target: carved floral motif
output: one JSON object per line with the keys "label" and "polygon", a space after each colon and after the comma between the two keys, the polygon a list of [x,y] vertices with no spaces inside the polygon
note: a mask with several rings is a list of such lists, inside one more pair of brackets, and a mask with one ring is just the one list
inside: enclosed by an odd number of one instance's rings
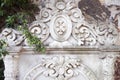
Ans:
{"label": "carved floral motif", "polygon": [[[78,8],[77,3],[78,5],[77,1],[71,0],[60,0],[62,1],[56,0],[38,0],[40,11],[38,15],[36,15],[36,21],[33,22],[30,26],[30,31],[39,38],[42,42],[46,41],[48,46],[54,42],[63,43],[61,42],[66,42],[71,43],[71,42],[68,41],[74,41],[76,42],[72,42],[73,45],[78,46],[83,46],[108,45],[113,45],[115,44],[117,40],[119,35],[118,32],[113,23],[109,23],[109,21],[104,22],[100,22],[94,21],[95,22],[89,21],[91,22],[87,21],[82,13],[82,11]],[[24,36],[20,33],[19,32],[12,29],[4,29],[2,33],[5,38],[6,36],[6,42],[7,40],[9,45],[11,45],[12,42],[12,45],[21,45],[25,42],[26,44],[26,40],[24,40]],[[42,2],[42,6],[41,4]]]}
{"label": "carved floral motif", "polygon": [[93,73],[89,68],[82,64],[80,60],[79,59],[75,57],[63,56],[53,56],[55,57],[43,58],[43,64],[40,64],[36,66],[32,69],[31,70],[24,78],[24,80],[29,80],[33,79],[31,80],[36,80],[36,77],[43,75],[47,77],[49,77],[53,79],[54,80],[69,80],[74,77],[76,76],[83,75],[84,75],[85,79],[86,80],[97,80],[97,79]]}
{"label": "carved floral motif", "polygon": [[72,29],[72,24],[68,16],[66,15],[67,16],[61,15],[60,15],[53,17],[53,20],[51,21],[50,30],[51,35],[55,40],[60,41],[64,41],[68,39],[70,37]]}

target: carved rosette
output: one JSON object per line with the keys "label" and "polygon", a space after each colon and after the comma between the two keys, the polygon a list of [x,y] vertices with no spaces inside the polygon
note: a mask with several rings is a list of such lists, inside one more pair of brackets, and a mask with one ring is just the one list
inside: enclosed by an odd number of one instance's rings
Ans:
{"label": "carved rosette", "polygon": [[37,21],[36,21],[32,23],[29,29],[31,33],[32,33],[38,37],[42,42],[46,40],[48,38],[49,34],[49,29],[47,25],[43,23],[41,23]]}
{"label": "carved rosette", "polygon": [[46,24],[48,24],[48,25],[50,28],[50,32],[51,36],[53,39],[53,40],[61,42],[67,41],[71,35],[72,33],[72,28],[74,25],[74,23],[81,22],[85,19],[84,18],[80,9],[78,9],[75,2],[71,0],[69,1],[64,0],[62,1],[53,1],[53,2],[46,0],[48,1],[44,1],[44,8],[40,5],[41,6],[40,9],[40,14],[36,16],[36,19]]}
{"label": "carved rosette", "polygon": [[[77,1],[71,0],[50,0],[37,0],[39,4],[40,11],[38,15],[36,15],[36,21],[33,22],[30,26],[30,31],[40,39],[41,41],[50,46],[50,44],[54,44],[54,42],[57,42],[61,44],[63,42],[67,42],[71,44],[72,43],[69,41],[74,41],[72,44],[78,46],[87,46],[106,45],[112,45],[116,44],[116,42],[119,36],[119,34],[113,23],[109,23],[109,21],[104,22],[90,21],[87,22],[87,20],[82,13],[82,11],[78,8],[77,3]],[[9,45],[22,45],[22,42],[26,43],[24,44],[27,45],[25,39],[24,41],[24,36],[19,32],[12,29],[4,29],[2,33]]]}
{"label": "carved rosette", "polygon": [[44,77],[49,78],[55,80],[70,80],[75,77],[80,75],[84,76],[84,80],[97,80],[96,76],[95,75],[87,66],[83,65],[79,59],[75,57],[65,56],[52,56],[54,57],[44,58],[43,57],[43,61],[42,63],[44,64],[39,64],[30,70],[25,76],[23,80],[37,80],[37,77],[42,76],[46,76]]}
{"label": "carved rosette", "polygon": [[70,37],[72,30],[72,24],[69,17],[66,15],[57,15],[53,17],[51,21],[50,30],[51,35],[55,40],[60,41],[65,41]]}

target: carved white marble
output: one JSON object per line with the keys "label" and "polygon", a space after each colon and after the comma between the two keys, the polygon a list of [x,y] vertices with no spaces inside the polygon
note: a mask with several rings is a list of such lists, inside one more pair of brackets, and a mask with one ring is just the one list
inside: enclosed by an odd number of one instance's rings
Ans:
{"label": "carved white marble", "polygon": [[35,53],[33,52],[33,48],[27,47],[16,47],[16,49],[13,49],[13,47],[9,47],[8,50],[10,51],[10,55],[8,55],[4,58],[5,68],[5,80],[77,80],[75,79],[80,80],[115,80],[113,79],[114,69],[114,65],[115,57],[117,57],[119,53],[120,49],[120,48],[116,47],[109,47],[111,48],[104,47],[100,46],[102,47],[80,47],[72,48],[74,47],[68,48],[63,48],[65,49],[59,48],[47,48],[46,54],[39,53]]}
{"label": "carved white marble", "polygon": [[40,9],[40,11],[38,15],[36,15],[36,20],[31,23],[29,28],[30,32],[37,36],[43,43],[47,49],[45,54],[34,52],[33,48],[29,46],[25,37],[21,32],[13,29],[9,28],[4,29],[0,35],[0,39],[4,39],[8,44],[9,46],[7,50],[8,50],[10,54],[4,57],[5,71],[4,70],[5,76],[5,80],[115,80],[113,79],[114,69],[114,61],[116,57],[119,54],[120,50],[119,43],[120,37],[119,33],[117,29],[113,23],[98,22],[94,21],[89,21],[91,22],[86,21],[85,17],[82,13],[82,11],[77,7],[79,0],[34,0],[34,4],[36,2]]}

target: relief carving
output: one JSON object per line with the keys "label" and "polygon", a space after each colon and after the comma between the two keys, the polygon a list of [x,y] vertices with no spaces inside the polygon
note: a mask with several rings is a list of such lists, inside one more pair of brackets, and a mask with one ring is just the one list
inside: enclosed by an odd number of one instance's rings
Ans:
{"label": "relief carving", "polygon": [[23,40],[24,42],[25,37],[24,34],[23,36],[21,32],[20,34],[20,32],[10,28],[7,28],[3,30],[1,36],[2,34],[2,39],[3,39],[7,42],[9,46],[13,46],[17,45],[17,46],[22,44]]}
{"label": "relief carving", "polygon": [[83,24],[78,24],[75,28],[74,26],[73,32],[73,36],[77,41],[78,39],[78,44],[81,45],[95,45],[96,43],[96,36],[91,29],[87,26]]}
{"label": "relief carving", "polygon": [[115,25],[111,23],[107,24],[109,23],[105,24],[101,22],[102,23],[97,24],[99,25],[95,27],[95,29],[98,39],[98,43],[99,41],[100,45],[110,45],[115,44],[116,40],[117,42],[118,36],[118,32],[116,28],[114,27]]}
{"label": "relief carving", "polygon": [[84,76],[84,80],[97,80],[96,76],[95,75],[87,66],[83,65],[79,59],[75,57],[63,56],[52,56],[54,57],[44,58],[43,57],[43,61],[42,63],[44,64],[41,64],[41,63],[36,66],[32,69],[25,75],[24,80],[37,80],[36,77],[41,76],[49,77],[53,79],[54,80],[70,80],[74,77],[81,75]]}
{"label": "relief carving", "polygon": [[[41,4],[43,5],[39,4],[40,11],[38,15],[36,15],[36,21],[35,21],[31,24],[30,25],[30,31],[40,39],[43,43],[46,41],[46,43],[45,44],[51,46],[51,44],[54,44],[54,42],[61,43],[62,45],[62,42],[66,42],[70,44],[71,44],[70,40],[75,42],[72,42],[72,45],[79,46],[88,46],[107,45],[112,45],[116,44],[117,39],[118,41],[119,34],[115,26],[111,21],[111,23],[108,21],[104,22],[90,21],[90,22],[85,19],[86,16],[84,16],[82,11],[77,7],[78,2],[73,0],[63,0],[59,1],[55,0],[51,1],[52,0],[44,0],[46,1],[41,0],[40,2],[44,4]],[[26,40],[24,40],[24,36],[19,32],[15,30],[11,29],[7,30],[6,28],[1,34],[4,34],[3,37],[6,37],[6,40],[10,46],[11,42],[14,44],[11,45],[27,45],[26,42]],[[118,23],[119,26],[119,17],[117,17]],[[117,14],[119,12],[118,10]]]}
{"label": "relief carving", "polygon": [[114,80],[113,73],[114,75],[114,67],[115,55],[107,55],[102,59],[103,69],[103,73],[102,71],[104,78],[103,80]]}
{"label": "relief carving", "polygon": [[42,42],[46,40],[48,38],[49,34],[49,28],[46,24],[38,22],[39,21],[36,21],[32,23],[29,29],[31,33],[32,33],[38,37]]}
{"label": "relief carving", "polygon": [[58,16],[54,16],[52,22],[51,20],[50,31],[51,35],[55,40],[60,41],[64,41],[68,39],[70,37],[72,29],[72,24],[68,16],[66,15],[56,15]]}
{"label": "relief carving", "polygon": [[83,21],[84,19],[84,18],[80,9],[79,8],[75,8],[71,10],[71,16],[70,17],[72,21],[77,23],[78,22],[79,23]]}
{"label": "relief carving", "polygon": [[41,22],[46,22],[50,21],[50,20],[52,16],[51,15],[52,11],[51,10],[46,8],[42,8],[38,17],[35,17],[39,19],[40,17]]}

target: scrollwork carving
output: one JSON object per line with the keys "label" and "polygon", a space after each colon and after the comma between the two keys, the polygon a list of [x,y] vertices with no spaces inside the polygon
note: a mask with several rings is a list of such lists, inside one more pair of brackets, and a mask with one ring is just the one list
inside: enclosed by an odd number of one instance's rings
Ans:
{"label": "scrollwork carving", "polygon": [[37,36],[39,39],[40,37],[40,39],[42,42],[46,40],[48,38],[49,34],[49,29],[47,25],[43,23],[41,23],[37,21],[36,21],[32,23],[29,29],[30,29],[30,32]]}
{"label": "scrollwork carving", "polygon": [[[75,5],[79,2],[72,0],[62,0],[58,1],[52,0],[42,0],[41,3],[39,3],[39,5],[40,11],[38,15],[36,15],[36,21],[33,22],[30,26],[30,31],[39,38],[40,38],[42,42],[45,41],[45,44],[48,45],[52,44],[53,42],[57,42],[61,44],[63,43],[61,42],[68,42],[75,41],[71,44],[77,46],[83,46],[108,45],[113,45],[115,44],[117,40],[119,35],[117,30],[112,22],[110,24],[109,21],[104,22],[98,21],[98,22],[92,19],[89,20],[85,19],[86,17],[90,18],[89,16],[85,16],[83,15],[81,10]],[[11,29],[12,30],[3,30],[4,33],[2,33],[6,38],[10,44],[15,45],[19,45],[24,41],[25,41],[25,45],[27,45],[23,35],[19,34],[20,33],[15,30]],[[119,15],[117,19],[120,23],[119,19]],[[44,5],[40,5],[42,2],[43,4]],[[37,1],[40,2],[40,0]],[[91,20],[93,21],[90,21]]]}
{"label": "scrollwork carving", "polygon": [[73,37],[77,40],[78,40],[79,43],[77,44],[82,45],[95,45],[96,43],[96,36],[95,35],[89,27],[83,24],[81,24],[77,25],[75,28],[74,26],[73,33]]}
{"label": "scrollwork carving", "polygon": [[[51,10],[46,8],[42,8],[42,11],[41,9],[39,16],[40,14],[40,19],[42,22],[46,22],[50,20],[51,18]],[[39,17],[38,15],[37,17]]]}
{"label": "scrollwork carving", "polygon": [[109,24],[99,23],[98,26],[95,27],[95,30],[98,36],[98,42],[103,45],[111,45],[115,44],[115,43],[118,38],[118,32],[116,28],[114,27],[115,25],[111,23]]}
{"label": "scrollwork carving", "polygon": [[91,70],[87,67],[81,63],[81,60],[75,57],[63,56],[53,56],[55,57],[43,58],[43,64],[40,64],[35,67],[27,74],[26,75],[24,78],[24,80],[32,80],[30,79],[36,80],[36,77],[43,75],[47,77],[49,77],[53,79],[54,80],[69,80],[74,77],[77,76],[82,75],[80,74],[84,75],[85,79],[86,80],[86,79],[89,80],[87,79],[92,80],[97,80],[97,79]]}
{"label": "scrollwork carving", "polygon": [[75,8],[71,10],[71,14],[72,13],[70,17],[73,22],[81,22],[85,19],[84,18],[80,9],[76,8]]}
{"label": "scrollwork carving", "polygon": [[21,45],[25,38],[23,34],[22,36],[22,33],[13,29],[7,28],[3,30],[2,33],[2,37],[5,41],[6,39],[6,42],[10,45],[8,46],[12,46],[15,45],[13,46]]}
{"label": "scrollwork carving", "polygon": [[64,7],[66,7],[64,2],[57,2],[56,5],[57,9],[62,10],[66,8]]}

